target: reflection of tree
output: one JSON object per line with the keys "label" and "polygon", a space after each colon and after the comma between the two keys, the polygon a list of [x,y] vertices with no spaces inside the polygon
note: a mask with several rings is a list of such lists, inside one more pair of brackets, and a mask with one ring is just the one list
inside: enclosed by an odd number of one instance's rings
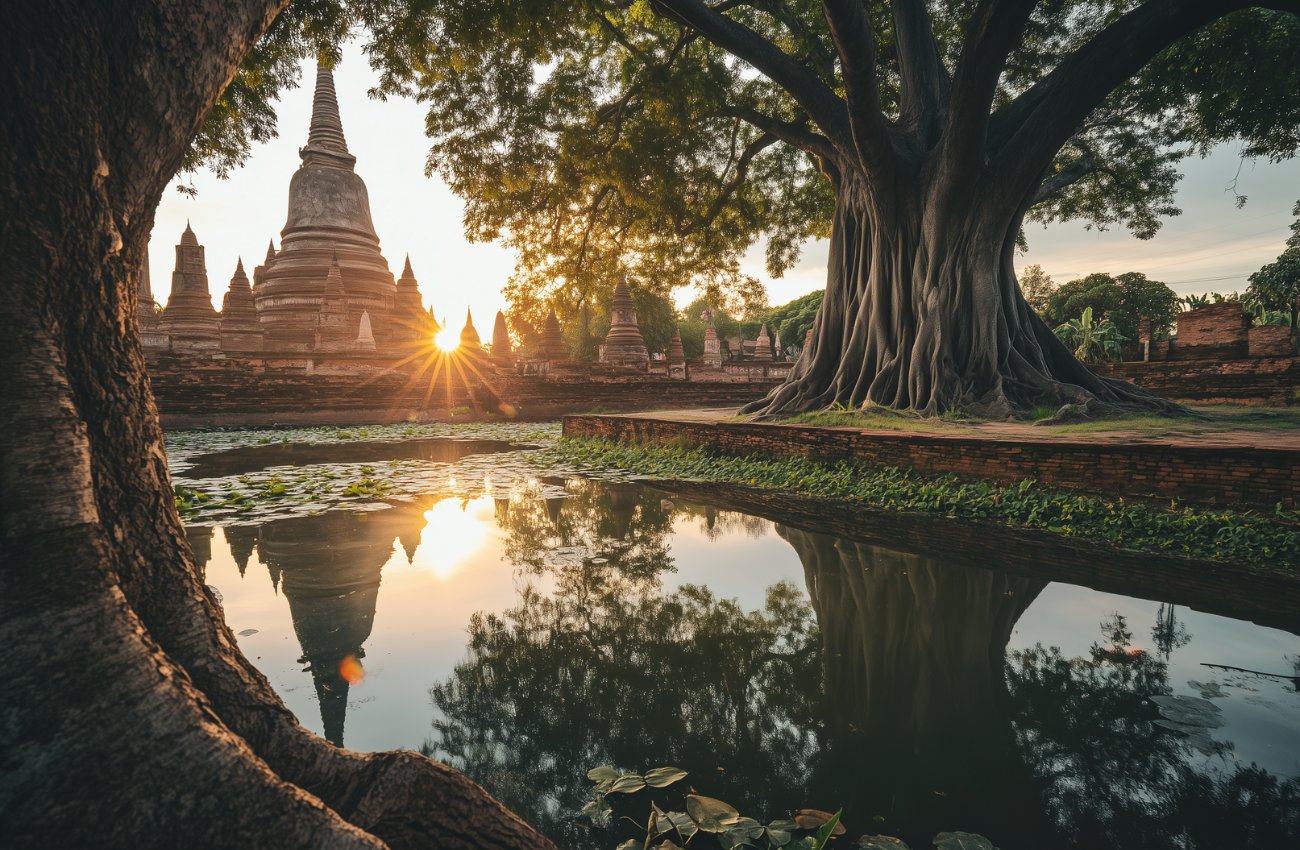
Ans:
{"label": "reflection of tree", "polygon": [[776,531],[791,544],[801,559],[823,640],[823,663],[831,748],[816,797],[831,808],[843,805],[858,818],[881,817],[880,828],[924,847],[937,830],[957,827],[994,836],[1038,833],[1036,798],[1030,778],[1016,751],[1003,673],[1004,653],[1014,624],[1046,583],[990,571],[957,567],[929,558],[779,526]]}
{"label": "reflection of tree", "polygon": [[671,511],[658,497],[642,498],[645,487],[630,483],[602,483],[586,479],[572,479],[564,483],[567,496],[542,498],[536,490],[523,490],[513,495],[508,502],[497,501],[496,520],[506,532],[506,557],[519,568],[537,570],[558,564],[575,564],[586,558],[597,557],[618,563],[624,576],[653,577],[664,571],[673,569],[666,542],[672,519]]}
{"label": "reflection of tree", "polygon": [[1300,832],[1300,780],[1281,780],[1252,765],[1244,768],[1225,761],[1197,759],[1185,742],[1152,722],[1158,715],[1151,697],[1170,693],[1166,661],[1131,646],[1124,618],[1116,616],[1103,623],[1104,643],[1094,644],[1088,657],[1065,658],[1058,648],[1035,647],[1011,653],[1006,670],[1021,744],[1043,787],[1044,805],[1072,846],[1130,848],[1271,848],[1291,846]]}
{"label": "reflection of tree", "polygon": [[[461,767],[569,847],[581,839],[561,819],[577,810],[590,793],[585,769],[604,763],[639,769],[670,763],[685,768],[713,791],[757,813],[771,800],[803,802],[802,782],[819,747],[817,637],[810,610],[799,589],[784,583],[769,588],[764,608],[750,612],[693,585],[665,595],[656,575],[671,566],[664,542],[670,519],[658,499],[636,499],[640,489],[628,484],[610,491],[591,483],[572,484],[558,522],[553,524],[540,499],[517,498],[497,518],[507,517],[511,557],[529,572],[550,560],[553,589],[544,594],[531,584],[522,589],[518,605],[500,615],[476,614],[470,622],[469,658],[430,693],[441,715],[435,722],[434,752]],[[545,550],[527,548],[559,544],[572,549],[558,564]]]}
{"label": "reflection of tree", "polygon": [[1156,622],[1152,629],[1152,638],[1155,645],[1166,661],[1174,650],[1187,645],[1192,639],[1184,624],[1178,621],[1176,613],[1176,606],[1166,603],[1161,603],[1157,615]]}
{"label": "reflection of tree", "polygon": [[401,505],[383,511],[360,513],[333,512],[313,517],[298,517],[265,523],[259,530],[257,544],[259,559],[281,585],[290,608],[293,624],[317,693],[326,739],[342,746],[349,685],[339,669],[345,657],[364,658],[363,644],[370,636],[376,609],[381,569],[391,556],[395,537],[417,537],[424,523],[423,506]]}

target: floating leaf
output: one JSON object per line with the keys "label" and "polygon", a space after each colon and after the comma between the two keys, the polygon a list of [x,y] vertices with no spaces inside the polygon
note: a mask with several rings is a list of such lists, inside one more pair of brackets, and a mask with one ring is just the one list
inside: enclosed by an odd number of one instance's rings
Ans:
{"label": "floating leaf", "polygon": [[[825,811],[812,809],[800,809],[795,814],[794,821],[799,829],[817,830],[837,816]],[[837,835],[845,834],[846,829],[837,822],[832,834]]]}
{"label": "floating leaf", "polygon": [[688,775],[687,771],[672,767],[659,767],[646,772],[644,776],[645,783],[651,787],[658,788],[664,788],[684,778]]}
{"label": "floating leaf", "polygon": [[959,832],[944,832],[937,835],[934,839],[934,846],[940,850],[999,850],[989,840],[977,834],[957,831]]}
{"label": "floating leaf", "polygon": [[910,850],[909,846],[904,842],[896,837],[881,835],[864,835],[859,838],[858,846],[864,850]]}
{"label": "floating leaf", "polygon": [[645,779],[640,774],[625,774],[616,779],[609,788],[608,793],[634,793],[646,787]]}
{"label": "floating leaf", "polygon": [[618,845],[614,850],[641,850],[643,843],[634,839],[628,839]]}
{"label": "floating leaf", "polygon": [[610,766],[599,766],[588,771],[587,776],[590,780],[597,783],[612,782],[620,777],[622,773]]}
{"label": "floating leaf", "polygon": [[609,825],[612,815],[612,809],[603,796],[588,802],[579,813],[588,819],[594,826],[603,828]]}
{"label": "floating leaf", "polygon": [[698,832],[698,828],[690,816],[683,812],[664,812],[656,809],[657,827],[656,836],[675,831],[683,841],[688,841]]}
{"label": "floating leaf", "polygon": [[793,820],[783,819],[770,822],[766,828],[767,841],[775,847],[783,847],[792,841],[792,832],[799,827]]}
{"label": "floating leaf", "polygon": [[686,806],[688,814],[697,825],[700,830],[712,833],[720,833],[724,831],[728,822],[735,822],[731,819],[739,818],[739,811],[723,801],[704,796],[691,794],[687,796]]}

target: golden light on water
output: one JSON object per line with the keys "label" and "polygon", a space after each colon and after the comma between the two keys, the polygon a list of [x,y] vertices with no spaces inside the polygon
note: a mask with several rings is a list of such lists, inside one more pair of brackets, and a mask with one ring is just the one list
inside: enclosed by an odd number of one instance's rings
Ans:
{"label": "golden light on water", "polygon": [[448,578],[467,560],[479,551],[488,540],[489,532],[483,514],[490,516],[493,506],[491,499],[484,497],[466,500],[450,497],[436,502],[424,515],[426,524],[421,533],[421,542],[412,562],[415,567],[428,570],[440,578]]}
{"label": "golden light on water", "polygon": [[447,327],[440,330],[434,337],[434,345],[441,351],[447,353],[454,351],[459,345],[459,332],[451,327]]}
{"label": "golden light on water", "polygon": [[364,669],[360,661],[354,655],[348,655],[339,662],[339,673],[341,677],[351,685],[358,685],[363,681],[365,674]]}

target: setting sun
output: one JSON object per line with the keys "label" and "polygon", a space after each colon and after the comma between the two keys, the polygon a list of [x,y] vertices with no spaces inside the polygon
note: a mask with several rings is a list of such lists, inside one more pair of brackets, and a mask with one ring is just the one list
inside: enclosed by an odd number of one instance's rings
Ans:
{"label": "setting sun", "polygon": [[442,329],[434,336],[433,340],[434,344],[440,351],[449,353],[455,350],[459,345],[459,335],[455,329],[449,326]]}

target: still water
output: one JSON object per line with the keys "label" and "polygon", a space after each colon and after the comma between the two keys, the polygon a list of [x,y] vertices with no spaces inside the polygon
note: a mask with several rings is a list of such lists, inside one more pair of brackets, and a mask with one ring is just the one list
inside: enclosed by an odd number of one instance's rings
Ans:
{"label": "still water", "polygon": [[[1300,640],[1295,634],[1178,606],[1002,572],[1015,553],[978,568],[834,537],[692,502],[638,482],[597,480],[528,467],[506,443],[402,455],[406,479],[426,475],[426,495],[396,501],[259,519],[228,517],[190,525],[193,546],[241,644],[304,724],[338,744],[359,750],[420,748],[470,774],[565,847],[613,847],[622,834],[589,828],[577,814],[592,793],[586,770],[602,764],[636,771],[671,764],[689,771],[692,786],[764,821],[803,807],[843,811],[850,841],[862,833],[894,834],[925,848],[938,830],[982,832],[1000,847],[1279,847],[1297,839],[1300,797]],[[207,466],[191,451],[191,468],[237,474],[227,451]]]}

